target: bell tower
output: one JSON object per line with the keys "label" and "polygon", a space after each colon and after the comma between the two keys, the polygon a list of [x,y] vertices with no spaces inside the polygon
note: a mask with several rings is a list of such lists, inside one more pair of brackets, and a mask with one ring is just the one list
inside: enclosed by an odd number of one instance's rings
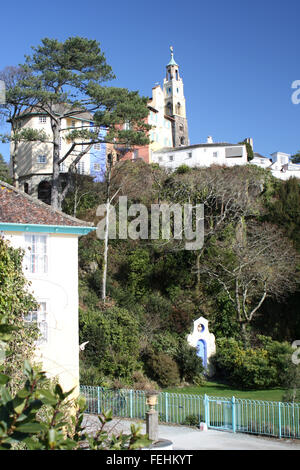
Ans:
{"label": "bell tower", "polygon": [[165,114],[173,118],[172,123],[173,147],[185,146],[189,145],[188,130],[186,115],[186,106],[183,88],[183,82],[181,77],[180,77],[178,64],[174,61],[173,46],[170,47],[171,54],[171,58],[166,67],[166,76],[164,80],[163,88],[165,104]]}

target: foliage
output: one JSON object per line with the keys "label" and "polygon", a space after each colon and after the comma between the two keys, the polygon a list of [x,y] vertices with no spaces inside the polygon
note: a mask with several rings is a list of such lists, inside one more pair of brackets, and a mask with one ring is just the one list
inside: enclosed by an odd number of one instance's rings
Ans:
{"label": "foliage", "polygon": [[[35,300],[28,290],[29,285],[23,274],[22,267],[23,252],[19,249],[14,249],[7,241],[0,237],[0,333],[4,333],[7,327],[6,324],[10,325],[9,329],[13,328],[14,334],[9,336],[9,340],[2,347],[5,351],[5,358],[3,364],[4,373],[9,374],[11,378],[10,382],[10,386],[14,391],[21,385],[24,378],[22,372],[22,365],[25,358],[30,359],[32,356],[32,349],[35,341],[38,337],[38,332],[34,326],[30,327],[24,319],[28,312],[37,308],[37,304]],[[4,335],[4,341],[8,338]]]}
{"label": "foliage", "polygon": [[[150,127],[144,122],[149,112],[147,105],[147,98],[139,96],[138,92],[120,88],[103,86],[103,82],[108,82],[115,78],[97,41],[79,37],[71,37],[63,42],[49,38],[43,38],[40,45],[32,48],[33,52],[20,67],[20,71],[2,72],[6,85],[6,104],[3,109],[4,114],[10,119],[13,131],[12,136],[6,136],[17,143],[21,141],[43,141],[45,136],[33,135],[34,130],[27,129],[28,135],[19,135],[16,123],[26,109],[31,108],[49,117],[51,124],[51,136],[47,140],[52,143],[53,165],[51,203],[53,207],[59,208],[71,187],[71,177],[76,171],[76,165],[95,143],[112,142],[127,146],[148,144],[149,140],[145,133]],[[70,128],[68,132],[63,132],[62,124],[65,118],[80,116],[84,113],[88,113],[88,119],[93,120],[94,126],[89,123],[79,129]],[[77,156],[68,164],[67,180],[62,188],[62,180],[59,170],[60,164],[64,163],[72,152]],[[68,140],[69,145],[66,152],[60,144],[60,139]],[[123,130],[123,125],[126,121],[130,122],[130,130]],[[17,159],[15,158],[13,167],[17,166]],[[106,129],[105,137],[101,130]]]}
{"label": "foliage", "polygon": [[[68,409],[71,414],[71,425],[66,421],[62,408],[73,390],[64,393],[59,384],[50,388],[45,388],[46,377],[43,372],[36,372],[26,360],[24,367],[24,374],[27,379],[25,385],[13,397],[8,389],[9,377],[1,374],[0,379],[0,450],[12,449],[21,444],[25,445],[26,450],[79,450],[84,445],[93,450],[134,450],[150,444],[149,439],[140,433],[140,428],[132,426],[130,434],[126,435],[122,433],[117,436],[109,434],[103,427],[112,419],[112,413],[108,412],[98,416],[101,425],[95,436],[87,436],[82,425],[85,406],[85,400],[81,396],[73,405],[73,415],[71,402]],[[38,417],[38,413],[45,404],[52,409],[48,419],[41,421]]]}
{"label": "foliage", "polygon": [[297,153],[291,156],[291,159],[293,163],[300,163],[300,151],[297,152]]}
{"label": "foliage", "polygon": [[238,143],[240,144],[244,144],[246,146],[247,154],[247,160],[248,162],[251,161],[254,157],[253,149],[250,143],[245,139],[244,141]]}
{"label": "foliage", "polygon": [[193,414],[191,414],[186,416],[184,421],[183,424],[187,426],[199,427],[200,423],[202,420],[201,416]]}
{"label": "foliage", "polygon": [[296,247],[300,250],[300,187],[299,180],[295,178],[290,178],[289,180],[278,183],[275,188],[272,200],[267,203],[267,213],[265,214],[265,218],[270,221],[277,224],[280,227],[284,229],[287,236],[295,242]]}
{"label": "foliage", "polygon": [[148,370],[148,372],[159,385],[163,387],[176,386],[180,381],[180,376],[178,367],[176,362],[168,355],[162,352],[158,353],[152,351],[148,353],[146,366]]}
{"label": "foliage", "polygon": [[179,174],[189,173],[191,170],[191,169],[188,165],[184,164],[181,165],[174,171]]}
{"label": "foliage", "polygon": [[139,330],[137,320],[127,310],[116,307],[112,307],[102,311],[89,311],[81,316],[80,321],[81,326],[80,331],[80,341],[83,342],[89,341],[84,351],[83,360],[86,365],[91,365],[96,366],[98,370],[102,372],[103,376],[110,376],[116,378],[129,378],[138,366],[139,354]]}
{"label": "foliage", "polygon": [[204,370],[201,358],[196,355],[196,350],[187,344],[186,340],[182,340],[181,343],[180,348],[176,357],[180,372],[181,379],[191,383],[195,383],[194,380],[197,380],[202,375]]}
{"label": "foliage", "polygon": [[217,339],[217,350],[213,360],[219,374],[227,380],[229,384],[244,389],[259,389],[275,387],[284,385],[284,377],[288,368],[291,355],[291,348],[288,343],[282,343],[275,341],[268,337],[259,336],[260,346],[244,348],[240,342],[230,338],[221,338]]}
{"label": "foliage", "polygon": [[2,155],[1,153],[0,156],[0,180],[9,183],[11,183],[11,179],[9,175],[9,168]]}

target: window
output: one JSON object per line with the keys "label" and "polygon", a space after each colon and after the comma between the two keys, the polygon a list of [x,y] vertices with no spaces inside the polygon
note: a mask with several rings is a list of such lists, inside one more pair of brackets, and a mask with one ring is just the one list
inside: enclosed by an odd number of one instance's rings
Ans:
{"label": "window", "polygon": [[46,123],[47,119],[47,116],[39,116],[39,123],[43,123],[42,124]]}
{"label": "window", "polygon": [[71,126],[74,127],[76,127],[76,121],[74,120],[71,121]]}
{"label": "window", "polygon": [[100,150],[101,148],[101,144],[100,143],[96,143],[95,145],[94,143],[94,149],[96,150]]}
{"label": "window", "polygon": [[135,151],[134,149],[132,156],[132,160],[137,160],[138,158],[138,154],[139,156],[137,148]]}
{"label": "window", "polygon": [[84,162],[83,161],[79,161],[79,163],[77,165],[77,172],[80,174],[84,174],[85,172],[84,166]]}
{"label": "window", "polygon": [[158,161],[161,162],[163,161],[163,157],[159,156],[161,157],[158,157]]}
{"label": "window", "polygon": [[169,161],[174,161],[174,156],[172,155],[170,156],[169,157]]}
{"label": "window", "polygon": [[29,324],[36,324],[39,330],[40,334],[40,336],[37,342],[39,345],[48,341],[48,334],[47,311],[47,307],[46,302],[42,301],[44,302],[40,302],[38,310],[29,312],[24,318],[24,321]]}
{"label": "window", "polygon": [[218,157],[218,152],[213,152],[213,157],[216,158]]}
{"label": "window", "polygon": [[129,121],[125,121],[124,126],[124,130],[130,130],[131,128],[130,122]]}
{"label": "window", "polygon": [[62,173],[65,173],[66,172],[66,168],[64,163],[65,162],[61,163],[59,167],[59,171]]}
{"label": "window", "polygon": [[188,157],[189,159],[192,158],[192,152],[188,152]]}
{"label": "window", "polygon": [[94,163],[94,171],[100,171],[101,169],[101,165],[98,163]]}
{"label": "window", "polygon": [[28,247],[26,251],[25,261],[28,267],[30,273],[47,273],[48,271],[47,243],[47,235],[25,235],[25,241]]}
{"label": "window", "polygon": [[42,164],[43,164],[47,163],[47,159],[46,155],[38,155],[37,159],[37,163]]}

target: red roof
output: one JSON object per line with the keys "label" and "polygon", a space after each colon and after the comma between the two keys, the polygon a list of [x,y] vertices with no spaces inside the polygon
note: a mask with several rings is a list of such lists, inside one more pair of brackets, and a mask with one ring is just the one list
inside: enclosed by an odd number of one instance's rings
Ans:
{"label": "red roof", "polygon": [[76,226],[83,227],[92,226],[92,224],[75,218],[55,209],[39,200],[32,197],[10,185],[4,182],[0,181],[0,222],[5,223],[34,224],[69,226]]}

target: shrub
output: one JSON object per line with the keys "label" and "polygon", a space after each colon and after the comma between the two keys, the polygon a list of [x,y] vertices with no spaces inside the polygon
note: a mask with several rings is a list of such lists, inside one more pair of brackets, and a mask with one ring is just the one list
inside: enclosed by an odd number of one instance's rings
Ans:
{"label": "shrub", "polygon": [[194,383],[195,378],[201,376],[204,370],[201,358],[196,355],[196,349],[188,345],[185,340],[182,340],[176,359],[179,366],[180,373],[181,379],[189,382]]}
{"label": "shrub", "polygon": [[179,384],[180,380],[180,376],[178,366],[176,362],[168,355],[164,353],[160,353],[156,354],[153,351],[148,357],[147,364],[151,375],[156,382],[163,387],[175,386]]}
{"label": "shrub", "polygon": [[142,371],[135,371],[132,376],[133,382],[133,388],[136,390],[145,390],[143,391],[157,390],[159,389],[158,384],[154,381],[151,380],[147,377],[146,377]]}
{"label": "shrub", "polygon": [[136,319],[127,310],[116,307],[112,307],[103,312],[99,311],[90,311],[81,318],[80,341],[82,342],[89,341],[84,351],[82,358],[84,366],[94,366],[105,376],[123,379],[130,379],[134,370],[138,369],[139,361],[139,325]]}
{"label": "shrub", "polygon": [[186,416],[184,421],[183,424],[189,426],[194,426],[199,427],[200,423],[202,420],[201,416],[193,414]]}
{"label": "shrub", "polygon": [[288,366],[290,359],[291,349],[287,343],[280,343],[264,336],[259,336],[260,345],[254,348],[244,348],[241,343],[231,338],[222,338],[217,340],[217,351],[214,360],[218,374],[224,377],[231,385],[245,389],[258,389],[274,387],[283,385],[284,379],[283,373]]}

